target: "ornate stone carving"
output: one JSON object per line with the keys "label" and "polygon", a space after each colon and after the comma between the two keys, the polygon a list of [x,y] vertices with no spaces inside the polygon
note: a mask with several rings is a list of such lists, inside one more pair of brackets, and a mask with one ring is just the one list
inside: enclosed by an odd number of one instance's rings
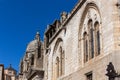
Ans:
{"label": "ornate stone carving", "polygon": [[88,17],[90,20],[91,17],[91,13],[89,9],[88,11]]}
{"label": "ornate stone carving", "polygon": [[96,21],[97,17],[97,14],[94,14],[94,18]]}
{"label": "ornate stone carving", "polygon": [[108,66],[107,64],[107,70],[106,68],[107,74],[106,75],[108,76],[109,80],[115,80],[115,77],[117,77],[117,74],[111,61]]}

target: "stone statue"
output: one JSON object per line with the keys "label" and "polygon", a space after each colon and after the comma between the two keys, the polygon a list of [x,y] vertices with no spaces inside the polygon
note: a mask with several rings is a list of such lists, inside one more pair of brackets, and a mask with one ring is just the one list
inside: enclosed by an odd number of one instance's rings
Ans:
{"label": "stone statue", "polygon": [[106,75],[108,76],[109,80],[115,80],[115,78],[117,75],[116,71],[115,70],[114,66],[111,61],[108,66],[107,64],[107,70],[106,68],[107,74]]}

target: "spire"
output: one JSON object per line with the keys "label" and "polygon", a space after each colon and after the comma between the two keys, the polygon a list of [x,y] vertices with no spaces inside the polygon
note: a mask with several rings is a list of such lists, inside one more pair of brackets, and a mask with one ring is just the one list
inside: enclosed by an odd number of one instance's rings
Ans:
{"label": "spire", "polygon": [[9,70],[13,70],[16,71],[14,70],[16,69],[12,68],[12,64],[10,64],[8,68],[5,68]]}
{"label": "spire", "polygon": [[41,33],[37,32],[35,38],[36,40],[40,41],[40,34]]}
{"label": "spire", "polygon": [[12,68],[12,64],[10,64],[9,68]]}

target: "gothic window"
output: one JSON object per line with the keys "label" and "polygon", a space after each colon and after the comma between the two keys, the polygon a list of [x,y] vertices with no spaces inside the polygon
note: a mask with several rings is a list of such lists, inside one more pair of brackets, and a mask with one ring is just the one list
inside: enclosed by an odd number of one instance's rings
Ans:
{"label": "gothic window", "polygon": [[32,55],[31,64],[32,65],[34,65],[34,55]]}
{"label": "gothic window", "polygon": [[61,59],[60,64],[60,74],[61,76],[64,75],[65,62],[65,56],[61,46],[60,48],[60,61]]}
{"label": "gothic window", "polygon": [[41,56],[41,46],[39,46],[38,49],[38,58],[42,57]]}
{"label": "gothic window", "polygon": [[[79,53],[80,53],[82,52],[83,56],[83,60],[81,60],[85,63],[92,59],[98,55],[100,55],[101,51],[101,46],[102,48],[101,43],[102,42],[101,39],[102,36],[100,34],[100,28],[101,24],[98,22],[101,22],[102,19],[101,16],[99,9],[96,4],[92,3],[91,3],[87,5],[86,6],[82,15],[79,28],[80,29],[79,32],[80,36],[79,34],[79,45],[78,43],[79,47],[78,45],[79,49]],[[81,58],[81,53],[80,55]]]}
{"label": "gothic window", "polygon": [[94,36],[93,38],[94,33],[92,24],[93,24],[91,19],[88,23],[89,35],[89,59],[93,58],[94,56]]}
{"label": "gothic window", "polygon": [[84,62],[87,62],[88,60],[88,39],[86,31],[84,34]]}
{"label": "gothic window", "polygon": [[46,47],[48,47],[50,36],[49,38],[49,34],[47,34],[46,37]]}
{"label": "gothic window", "polygon": [[95,49],[96,47],[95,52],[96,50],[96,55],[99,55],[100,53],[100,34],[99,27],[99,23],[97,21],[94,26],[95,26]]}
{"label": "gothic window", "polygon": [[[62,76],[64,72],[64,67],[63,69],[64,65],[64,59],[63,48],[62,47],[63,43],[61,38],[58,38],[58,39],[55,44],[53,51],[53,79],[56,80],[58,80],[56,79]],[[55,60],[54,61],[54,59],[55,59]]]}

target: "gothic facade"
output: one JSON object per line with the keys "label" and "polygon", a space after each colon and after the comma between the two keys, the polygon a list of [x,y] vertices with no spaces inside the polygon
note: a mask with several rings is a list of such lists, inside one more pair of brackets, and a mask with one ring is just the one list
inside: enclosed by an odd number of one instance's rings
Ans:
{"label": "gothic facade", "polygon": [[[39,35],[37,32],[35,39],[28,45],[25,55],[20,64],[20,71],[21,75],[20,80],[108,80],[108,77],[104,74],[108,73],[106,71],[107,65],[111,62],[112,62],[115,68],[116,72],[120,73],[120,57],[120,25],[120,1],[118,0],[108,0],[110,1],[104,0],[79,0],[78,2],[71,12],[68,15],[66,12],[62,12],[60,20],[56,20],[51,24],[50,24],[46,30],[44,35],[44,39],[43,44],[40,40]],[[37,56],[42,56],[40,57]]]}

